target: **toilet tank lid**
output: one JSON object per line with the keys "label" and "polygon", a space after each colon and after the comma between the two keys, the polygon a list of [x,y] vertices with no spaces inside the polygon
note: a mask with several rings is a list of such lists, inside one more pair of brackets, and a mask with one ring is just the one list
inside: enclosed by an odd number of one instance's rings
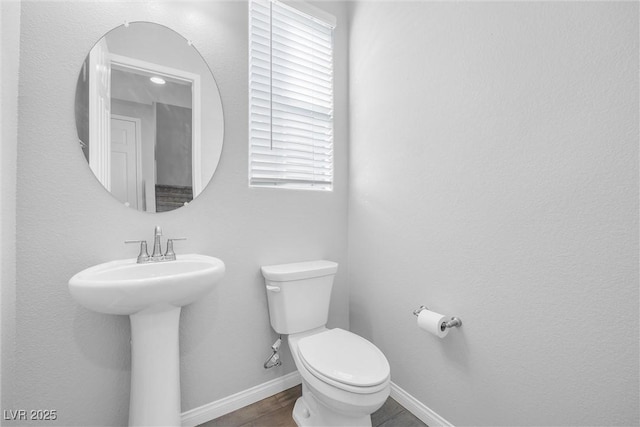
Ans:
{"label": "toilet tank lid", "polygon": [[285,264],[266,266],[262,266],[261,269],[263,275],[267,280],[280,282],[298,280],[331,275],[337,273],[338,264],[335,262],[324,260],[311,261]]}

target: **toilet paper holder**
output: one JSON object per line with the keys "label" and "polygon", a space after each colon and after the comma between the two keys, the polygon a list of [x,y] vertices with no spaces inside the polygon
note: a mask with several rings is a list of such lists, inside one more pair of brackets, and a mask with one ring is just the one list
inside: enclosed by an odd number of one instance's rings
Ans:
{"label": "toilet paper holder", "polygon": [[[462,324],[462,320],[456,317],[451,317],[451,320],[447,322],[443,322],[440,326],[440,329],[443,331],[448,328],[456,327],[460,327]],[[421,305],[420,307],[413,311],[413,313],[416,317],[424,310],[428,310],[427,306]]]}

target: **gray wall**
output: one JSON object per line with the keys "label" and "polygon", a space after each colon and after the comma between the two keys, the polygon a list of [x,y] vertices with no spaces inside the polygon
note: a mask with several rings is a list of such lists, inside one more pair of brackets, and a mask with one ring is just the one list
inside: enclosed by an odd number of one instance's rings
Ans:
{"label": "gray wall", "polygon": [[0,155],[0,288],[1,316],[0,321],[1,337],[0,348],[2,372],[0,376],[2,408],[14,407],[12,398],[15,340],[15,300],[16,261],[15,257],[16,243],[16,170],[17,150],[18,110],[19,41],[20,37],[20,1],[13,2],[0,2],[0,44],[2,57],[0,75],[0,126],[1,130]]}
{"label": "gray wall", "polygon": [[[58,410],[58,425],[122,425],[127,423],[130,371],[128,318],[97,314],[84,309],[72,300],[67,288],[68,278],[85,267],[110,260],[136,256],[136,249],[122,242],[127,239],[152,238],[153,226],[161,225],[166,235],[188,237],[175,248],[178,253],[195,252],[220,257],[227,265],[226,277],[209,296],[183,310],[181,320],[182,409],[187,410],[230,395],[295,370],[289,354],[285,354],[284,367],[266,371],[261,366],[275,336],[269,325],[265,291],[259,265],[324,258],[341,263],[333,297],[329,326],[348,327],[348,292],[346,282],[347,159],[346,36],[345,4],[328,3],[321,6],[339,17],[336,33],[335,178],[334,192],[312,192],[247,188],[247,6],[245,2],[26,2],[22,3],[18,166],[17,171],[17,229],[16,378],[20,378],[12,392],[16,408],[49,408]],[[121,206],[93,177],[78,146],[74,120],[74,96],[77,74],[87,53],[100,36],[125,21],[148,20],[167,25],[192,40],[210,66],[220,88],[225,116],[225,139],[220,165],[210,185],[188,207],[162,214],[141,213]]]}
{"label": "gray wall", "polygon": [[[352,330],[372,339],[390,359],[393,381],[455,425],[639,425],[638,348],[638,4],[602,2],[393,2],[358,2],[353,5],[350,33],[350,151],[349,258],[350,314]],[[423,303],[442,313],[460,316],[465,324],[441,340],[417,328],[411,311]]]}
{"label": "gray wall", "polygon": [[192,113],[191,109],[168,104],[156,103],[156,159],[156,183],[162,185],[192,186],[192,133],[191,129]]}

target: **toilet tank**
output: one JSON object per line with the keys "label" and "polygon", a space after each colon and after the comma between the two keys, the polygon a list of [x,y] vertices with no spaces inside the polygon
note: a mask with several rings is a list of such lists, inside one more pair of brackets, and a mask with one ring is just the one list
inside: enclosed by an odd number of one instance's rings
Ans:
{"label": "toilet tank", "polygon": [[263,266],[261,269],[266,285],[271,326],[278,334],[292,334],[309,330],[323,326],[327,323],[331,293],[334,277],[337,271],[338,264],[331,261],[320,260],[314,261],[277,265]]}

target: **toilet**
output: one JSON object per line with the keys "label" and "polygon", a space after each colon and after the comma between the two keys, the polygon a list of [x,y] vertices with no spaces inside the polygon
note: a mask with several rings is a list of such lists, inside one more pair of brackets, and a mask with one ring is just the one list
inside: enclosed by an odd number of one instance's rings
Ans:
{"label": "toilet", "polygon": [[390,366],[384,354],[373,344],[360,336],[339,328],[326,329],[332,287],[338,264],[330,261],[313,261],[278,265],[264,266],[260,269],[265,279],[271,325],[278,334],[288,334],[288,342],[294,361],[302,379],[302,395],[296,402],[292,417],[298,426],[371,426],[371,414],[383,405],[390,393]]}

